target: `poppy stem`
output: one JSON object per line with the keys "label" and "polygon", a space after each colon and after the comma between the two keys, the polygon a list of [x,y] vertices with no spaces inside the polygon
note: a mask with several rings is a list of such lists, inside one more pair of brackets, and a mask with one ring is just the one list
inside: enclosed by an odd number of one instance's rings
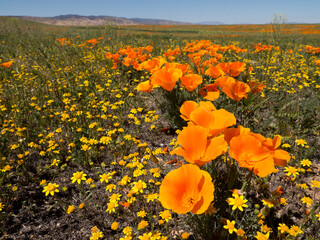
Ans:
{"label": "poppy stem", "polygon": [[243,193],[245,188],[247,185],[247,181],[244,181],[242,186],[241,189],[241,193]]}

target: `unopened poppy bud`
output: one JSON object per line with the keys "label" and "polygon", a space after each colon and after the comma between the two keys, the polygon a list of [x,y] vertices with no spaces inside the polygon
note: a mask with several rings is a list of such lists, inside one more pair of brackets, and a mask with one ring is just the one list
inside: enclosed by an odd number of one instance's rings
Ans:
{"label": "unopened poppy bud", "polygon": [[264,216],[268,216],[268,215],[270,212],[270,208],[268,206],[264,206],[261,211],[261,214]]}

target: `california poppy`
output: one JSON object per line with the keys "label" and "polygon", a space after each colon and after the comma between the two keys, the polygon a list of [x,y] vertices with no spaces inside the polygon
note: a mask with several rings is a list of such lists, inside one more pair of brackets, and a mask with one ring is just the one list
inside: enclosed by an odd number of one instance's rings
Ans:
{"label": "california poppy", "polygon": [[153,88],[153,85],[152,85],[150,80],[149,80],[139,83],[137,87],[136,88],[137,91],[147,92],[151,92]]}
{"label": "california poppy", "polygon": [[13,61],[8,61],[10,62],[4,62],[0,64],[0,66],[2,66],[6,68],[8,68],[12,65]]}
{"label": "california poppy", "polygon": [[235,124],[236,124],[236,119],[234,115],[224,109],[221,109],[213,111],[209,111],[205,108],[204,107],[200,107],[191,112],[190,117],[189,125],[196,125],[204,127],[209,132],[210,136],[216,136],[229,127]]}
{"label": "california poppy", "polygon": [[177,169],[170,172],[165,176],[161,184],[159,192],[159,200],[164,208],[169,209],[179,214],[184,214],[190,211],[195,214],[201,214],[205,212],[214,198],[214,186],[212,182],[212,179],[209,173],[201,169],[197,166],[192,164],[186,164]]}
{"label": "california poppy", "polygon": [[144,69],[152,73],[154,72],[163,66],[166,62],[166,60],[164,58],[160,57],[156,58],[151,59],[153,60],[148,60],[141,63],[139,66],[138,70],[140,70]]}
{"label": "california poppy", "polygon": [[250,134],[242,134],[232,138],[230,142],[229,155],[237,161],[240,167],[245,167],[252,171],[256,174],[261,177],[265,177],[275,171],[273,158],[271,152],[267,148],[263,146],[261,141],[257,138]]}
{"label": "california poppy", "polygon": [[270,150],[273,156],[274,162],[277,166],[283,167],[287,165],[287,164],[291,158],[288,152],[279,148],[281,144],[281,137],[280,135],[276,135],[273,139],[269,138],[266,139],[261,143]]}
{"label": "california poppy", "polygon": [[229,145],[231,140],[234,137],[238,136],[242,134],[246,134],[250,133],[251,130],[248,128],[244,128],[244,127],[240,125],[236,128],[229,128],[227,129],[223,132],[225,140],[226,140]]}
{"label": "california poppy", "polygon": [[190,119],[190,115],[192,111],[199,107],[198,103],[197,103],[193,101],[185,101],[180,108],[181,118],[182,118],[187,121]]}
{"label": "california poppy", "polygon": [[189,92],[191,92],[197,88],[202,82],[202,76],[197,74],[189,74],[180,78],[180,80],[182,84],[182,86],[186,88]]}
{"label": "california poppy", "polygon": [[262,91],[266,86],[265,84],[264,86],[264,84],[257,81],[250,81],[249,84],[252,93],[257,93]]}
{"label": "california poppy", "polygon": [[205,71],[205,75],[211,76],[213,78],[217,78],[226,74],[224,72],[221,68],[214,66],[210,65],[208,69]]}
{"label": "california poppy", "polygon": [[212,102],[208,101],[202,101],[198,104],[192,101],[187,101],[180,107],[181,116],[184,120],[189,121],[187,125],[196,125],[204,127],[209,133],[210,137],[217,136],[223,131],[227,128],[235,124],[236,124],[236,120],[235,116],[231,113],[223,109],[217,110],[216,109]]}
{"label": "california poppy", "polygon": [[246,63],[237,61],[235,62],[229,62],[228,65],[227,69],[228,75],[233,76],[231,77],[236,77],[242,72],[245,70]]}
{"label": "california poppy", "polygon": [[183,74],[182,70],[178,68],[171,68],[166,66],[154,72],[154,73],[150,78],[152,86],[153,85],[160,86],[164,89],[168,91],[172,91],[175,86],[176,83]]}
{"label": "california poppy", "polygon": [[218,88],[218,84],[214,83],[215,84],[208,84],[200,89],[199,92],[200,95],[204,98],[208,100],[213,101],[219,98],[220,94],[220,90]]}
{"label": "california poppy", "polygon": [[238,81],[231,77],[225,76],[223,76],[216,79],[216,84],[217,84],[221,87],[223,92],[227,94],[228,97],[236,101],[240,101],[242,98],[246,98],[247,97],[247,93],[250,92],[250,86],[245,83]]}
{"label": "california poppy", "polygon": [[177,138],[177,141],[180,146],[171,151],[171,155],[176,154],[184,157],[185,160],[190,163],[193,163],[201,167],[206,163],[211,161],[220,155],[225,153],[227,151],[228,145],[226,141],[224,140],[224,136],[222,135],[212,138],[208,138],[208,131],[204,128],[200,126],[188,126],[183,129],[179,134]]}

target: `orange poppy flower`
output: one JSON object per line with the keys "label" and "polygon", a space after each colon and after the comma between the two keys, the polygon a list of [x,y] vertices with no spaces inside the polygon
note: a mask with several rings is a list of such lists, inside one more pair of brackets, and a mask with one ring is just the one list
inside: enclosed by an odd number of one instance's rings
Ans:
{"label": "orange poppy flower", "polygon": [[228,72],[228,74],[233,77],[237,77],[239,74],[245,70],[246,63],[237,61],[236,62],[232,62],[228,63],[228,68],[227,66]]}
{"label": "orange poppy flower", "polygon": [[189,67],[189,65],[187,64],[171,63],[167,62],[165,65],[166,68],[176,68],[181,70],[183,74],[183,75],[188,71]]}
{"label": "orange poppy flower", "polygon": [[277,166],[283,167],[287,165],[291,158],[288,152],[279,148],[279,147],[281,144],[281,138],[283,138],[279,135],[276,135],[273,139],[269,138],[266,139],[261,143],[270,150],[273,156],[274,162]]}
{"label": "orange poppy flower", "polygon": [[208,131],[204,128],[200,126],[188,126],[183,129],[179,134],[177,138],[177,143],[182,146],[176,148],[170,152],[171,155],[175,154],[178,155],[183,156],[186,161],[190,163],[193,163],[201,167],[206,163],[211,161],[220,155],[225,153],[227,151],[228,145],[224,139],[223,135],[216,137],[208,139]]}
{"label": "orange poppy flower", "polygon": [[204,108],[204,107],[200,107],[196,109],[190,114],[190,120],[189,125],[198,125],[204,127],[208,131],[210,136],[216,136],[218,135],[227,128],[235,124],[236,124],[236,120],[235,116],[231,113],[223,109],[216,110],[211,112]]}
{"label": "orange poppy flower", "polygon": [[202,101],[198,104],[192,101],[187,101],[180,107],[181,116],[184,120],[189,121],[188,125],[198,125],[203,127],[209,132],[210,137],[219,135],[222,131],[231,126],[236,124],[236,120],[235,116],[231,113],[223,109],[217,110],[216,109],[212,102],[208,101]]}
{"label": "orange poppy flower", "polygon": [[238,81],[237,81],[232,84],[225,86],[223,90],[228,96],[230,98],[236,101],[240,101],[243,98],[247,98],[247,93],[251,92],[250,91],[250,86],[245,83]]}
{"label": "orange poppy flower", "polygon": [[183,74],[182,70],[178,68],[170,68],[166,66],[154,72],[154,73],[150,78],[152,86],[153,85],[160,86],[164,89],[168,91],[172,91],[175,86],[175,85],[178,80]]}
{"label": "orange poppy flower", "polygon": [[149,80],[139,83],[137,87],[136,88],[137,91],[147,92],[151,92],[153,88],[153,85],[152,85],[150,80]]}
{"label": "orange poppy flower", "polygon": [[273,158],[270,150],[263,146],[261,141],[257,138],[250,134],[243,134],[232,138],[230,142],[229,155],[237,161],[240,167],[245,167],[252,171],[256,174],[261,177],[265,177],[275,171]]}
{"label": "orange poppy flower", "polygon": [[205,75],[211,76],[213,78],[217,78],[226,74],[224,72],[221,68],[214,66],[210,65],[208,69],[205,71]]}
{"label": "orange poppy flower", "polygon": [[227,94],[228,97],[236,101],[240,101],[242,98],[247,97],[247,93],[250,92],[250,86],[245,83],[238,81],[231,77],[223,76],[216,79],[216,83],[221,87],[223,92]]}
{"label": "orange poppy flower", "polygon": [[238,136],[242,134],[246,134],[250,133],[251,130],[248,128],[244,128],[244,127],[240,125],[236,128],[229,128],[227,129],[223,132],[225,140],[227,141],[228,145],[229,145],[232,138]]}
{"label": "orange poppy flower", "polygon": [[153,60],[148,60],[143,62],[140,64],[138,69],[140,70],[144,69],[152,73],[153,73],[160,68],[166,63],[166,60],[164,58],[160,57],[156,58],[151,59]]}
{"label": "orange poppy flower", "polygon": [[201,169],[195,165],[190,164],[186,164],[177,169],[170,172],[165,176],[160,186],[159,195],[159,200],[164,208],[169,209],[179,214],[184,214],[190,211],[195,214],[201,214],[205,212],[214,198],[214,186],[212,182],[212,179],[209,173]]}
{"label": "orange poppy flower", "polygon": [[10,62],[5,62],[0,64],[0,66],[2,66],[6,68],[8,68],[12,65],[13,61],[8,61]]}
{"label": "orange poppy flower", "polygon": [[220,94],[220,90],[218,90],[218,84],[214,83],[215,84],[208,84],[204,87],[199,90],[199,94],[204,98],[208,100],[214,101],[219,98]]}
{"label": "orange poppy flower", "polygon": [[197,74],[189,74],[180,78],[180,80],[182,84],[182,86],[186,88],[189,92],[191,92],[197,88],[202,82],[202,76],[201,76]]}
{"label": "orange poppy flower", "polygon": [[267,86],[265,85],[264,84],[257,81],[250,81],[249,84],[250,89],[251,87],[251,92],[255,94],[256,93],[260,92]]}
{"label": "orange poppy flower", "polygon": [[201,107],[207,110],[205,111],[211,112],[216,110],[216,109],[212,102],[208,101],[200,101],[200,103],[197,103],[193,101],[185,101],[180,108],[181,117],[185,120],[188,121],[190,120],[191,122],[190,114],[196,109],[200,107]]}
{"label": "orange poppy flower", "polygon": [[198,103],[197,103],[193,101],[185,101],[180,108],[181,118],[182,118],[187,121],[190,119],[190,115],[192,111],[199,107]]}

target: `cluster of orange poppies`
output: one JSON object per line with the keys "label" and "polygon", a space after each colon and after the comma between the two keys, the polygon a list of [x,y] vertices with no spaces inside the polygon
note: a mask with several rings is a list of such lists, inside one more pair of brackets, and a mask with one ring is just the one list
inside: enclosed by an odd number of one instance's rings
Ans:
{"label": "cluster of orange poppies", "polygon": [[[198,103],[191,101],[186,101],[180,108],[181,117],[188,122],[188,126],[183,129],[179,134],[177,138],[177,142],[180,146],[171,151],[171,154],[183,156],[186,161],[190,163],[170,172],[164,179],[160,187],[160,193],[159,198],[163,206],[172,210],[178,213],[185,213],[191,211],[198,214],[203,213],[209,206],[213,198],[214,187],[208,174],[198,168],[215,159],[219,156],[228,152],[230,157],[236,160],[239,166],[247,168],[260,177],[264,177],[276,171],[275,165],[282,167],[287,165],[290,159],[289,153],[279,148],[281,141],[281,136],[276,136],[272,139],[250,131],[250,129],[239,126],[237,128],[231,127],[236,124],[236,119],[233,114],[223,109],[216,109],[212,102],[204,101]],[[191,168],[195,173],[190,174]]]}
{"label": "cluster of orange poppies", "polygon": [[[152,75],[148,80],[140,83],[137,87],[137,91],[150,92],[155,88],[160,87],[168,91],[172,91],[179,80],[180,85],[190,92],[194,91],[199,86],[204,82],[204,78],[209,78],[216,79],[214,83],[206,85],[199,92],[205,99],[213,101],[219,97],[220,91],[218,87],[230,98],[239,101],[243,98],[246,98],[248,92],[256,93],[262,91],[265,85],[256,81],[247,83],[235,79],[242,72],[246,71],[246,63],[237,61],[235,62],[218,62],[222,57],[222,53],[226,51],[246,52],[248,49],[242,49],[233,45],[227,46],[222,46],[214,44],[207,40],[195,41],[186,44],[183,49],[177,48],[173,50],[169,49],[161,56],[151,58],[150,53],[154,49],[150,46],[135,48],[128,46],[122,48],[117,52],[113,54],[107,52],[106,58],[113,60],[113,69],[116,69],[120,64],[128,67],[132,66],[135,70],[140,71],[146,70]],[[182,56],[184,53],[191,63],[182,63],[167,62],[175,60],[177,56]],[[250,72],[253,70],[250,66],[247,71]]]}
{"label": "cluster of orange poppies", "polygon": [[60,42],[62,46],[68,45],[69,44],[70,46],[71,42],[66,38],[57,38],[56,41]]}
{"label": "cluster of orange poppies", "polygon": [[118,64],[121,63],[126,66],[128,67],[132,65],[134,69],[139,70],[139,63],[146,61],[150,56],[149,54],[145,53],[146,52],[151,52],[153,51],[153,47],[149,45],[145,47],[132,48],[131,46],[127,46],[123,48],[122,48],[117,52],[113,54],[109,52],[105,54],[107,59],[111,59],[113,60],[113,64],[112,69],[117,69]]}
{"label": "cluster of orange poppies", "polygon": [[279,50],[280,50],[279,46],[275,47],[277,46],[269,45],[263,45],[260,43],[256,44],[254,44],[253,47],[255,48],[255,52],[268,51],[270,52],[272,49]]}
{"label": "cluster of orange poppies", "polygon": [[320,52],[320,47],[315,47],[308,45],[306,45],[305,48],[307,53],[319,54]]}
{"label": "cluster of orange poppies", "polygon": [[[249,82],[249,84],[234,79],[245,69],[246,64],[242,62],[225,62],[214,65],[216,66],[210,65],[205,71],[205,75],[216,79],[214,83],[206,85],[199,90],[201,96],[208,100],[214,101],[219,97],[220,93],[219,87],[230,98],[236,101],[240,101],[242,98],[246,98],[248,92],[256,93],[262,91],[265,85],[257,81],[253,82]],[[164,61],[165,59],[158,57],[140,64],[139,69],[143,69],[147,70],[152,74],[149,80],[140,83],[137,87],[137,91],[150,92],[155,88],[159,86],[168,91],[172,91],[175,86],[177,81],[180,80],[180,85],[192,93],[199,85],[203,83],[203,76],[193,72],[188,64],[169,63]]]}

